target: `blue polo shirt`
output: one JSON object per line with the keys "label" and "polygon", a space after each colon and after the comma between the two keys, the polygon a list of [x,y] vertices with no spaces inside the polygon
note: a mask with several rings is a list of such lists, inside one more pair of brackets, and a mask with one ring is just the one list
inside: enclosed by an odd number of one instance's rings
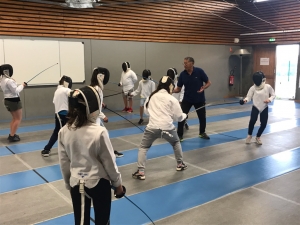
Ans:
{"label": "blue polo shirt", "polygon": [[181,72],[178,81],[177,86],[180,87],[185,86],[183,101],[186,101],[192,103],[203,103],[205,102],[205,98],[204,91],[200,93],[196,92],[203,86],[203,82],[207,83],[209,79],[208,78],[206,74],[202,69],[197,67],[193,67],[193,71],[191,75],[190,76],[186,70],[185,70]]}

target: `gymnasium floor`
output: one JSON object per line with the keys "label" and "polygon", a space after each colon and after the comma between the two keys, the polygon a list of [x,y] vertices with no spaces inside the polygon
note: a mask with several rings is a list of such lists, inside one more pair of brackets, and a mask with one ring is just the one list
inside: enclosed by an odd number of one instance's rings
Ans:
{"label": "gymnasium floor", "polygon": [[[300,105],[291,101],[275,100],[274,104],[269,106],[269,123],[262,137],[263,145],[259,146],[253,141],[249,146],[244,143],[252,104],[242,105],[232,104],[207,107],[207,132],[212,139],[206,140],[198,139],[198,120],[195,113],[189,116],[190,130],[185,132],[182,144],[185,162],[190,168],[178,173],[171,146],[162,140],[157,140],[149,151],[148,156],[145,181],[132,179],[131,174],[136,170],[137,150],[143,133],[127,121],[109,111],[103,111],[109,118],[109,122],[106,126],[109,131],[114,149],[124,152],[124,158],[117,158],[117,163],[127,190],[127,197],[145,211],[155,224],[210,224],[261,224],[265,225],[282,224],[295,225],[300,223]],[[58,163],[57,144],[49,158],[43,158],[40,153],[50,136],[54,125],[54,118],[46,119],[24,120],[18,132],[22,140],[13,144],[6,141],[9,131],[9,122],[1,121],[0,127],[0,225],[39,224],[45,225],[74,224],[71,201],[68,191],[64,187]],[[151,224],[150,220],[138,209],[125,198],[118,200],[112,197],[111,224]],[[135,123],[140,119],[136,108],[133,114],[120,113]],[[95,218],[92,212],[91,218]]]}

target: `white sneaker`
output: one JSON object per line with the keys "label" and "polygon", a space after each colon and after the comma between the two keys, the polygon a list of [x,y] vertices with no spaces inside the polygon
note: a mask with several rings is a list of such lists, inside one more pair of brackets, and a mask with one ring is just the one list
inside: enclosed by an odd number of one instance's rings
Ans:
{"label": "white sneaker", "polygon": [[250,144],[251,143],[252,135],[248,135],[245,142],[246,144]]}
{"label": "white sneaker", "polygon": [[258,145],[262,145],[262,141],[261,141],[260,137],[256,137],[256,142]]}

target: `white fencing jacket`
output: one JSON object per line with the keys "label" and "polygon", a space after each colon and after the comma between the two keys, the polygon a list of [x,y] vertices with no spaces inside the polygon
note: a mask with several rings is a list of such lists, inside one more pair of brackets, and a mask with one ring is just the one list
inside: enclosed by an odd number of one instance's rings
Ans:
{"label": "white fencing jacket", "polygon": [[[184,89],[185,89],[184,85],[183,85],[180,92],[178,93],[172,93],[173,96],[180,102],[182,102],[184,95]],[[175,83],[174,81],[175,87],[177,87],[177,83],[179,81],[176,81]]]}
{"label": "white fencing jacket", "polygon": [[58,149],[59,161],[65,185],[68,190],[72,187],[78,185],[80,180],[83,179],[87,188],[92,188],[96,186],[101,178],[110,180],[113,186],[116,187],[120,186],[122,182],[121,175],[116,164],[116,159],[112,145],[109,138],[108,131],[103,127],[95,123],[89,123],[88,124],[75,130],[71,129],[71,131],[66,124],[59,132],[58,139]]}
{"label": "white fencing jacket", "polygon": [[[145,102],[144,106],[145,112],[145,114],[149,115],[149,122],[147,126],[149,128],[156,129],[169,130],[173,130],[175,127],[173,123],[174,121],[178,121],[180,122],[184,120],[187,116],[186,114],[182,112],[179,102],[176,98],[169,94],[165,89],[161,89],[151,97],[150,102],[148,97],[146,101]],[[148,108],[147,109],[146,104],[149,100]]]}
{"label": "white fencing jacket", "polygon": [[[99,86],[95,86],[94,88],[96,89],[100,97],[101,104],[99,108],[100,112],[98,118],[103,120],[106,116],[105,115],[102,111],[103,96],[103,92]],[[99,125],[100,124],[100,120],[96,120],[99,121]]]}
{"label": "white fencing jacket", "polygon": [[4,94],[4,98],[15,98],[19,97],[19,93],[23,90],[24,86],[22,85],[17,85],[17,84],[14,79],[5,77],[3,75],[3,78],[1,80],[1,88]]}
{"label": "white fencing jacket", "polygon": [[268,84],[265,84],[263,88],[259,90],[254,84],[249,90],[245,99],[247,102],[251,101],[252,98],[253,100],[253,105],[260,111],[258,112],[262,112],[268,105],[269,104],[263,102],[268,99],[272,102],[275,97],[275,93],[273,88]]}
{"label": "white fencing jacket", "polygon": [[53,102],[55,107],[55,113],[59,113],[59,112],[64,110],[68,111],[68,95],[71,91],[71,89],[67,88],[62,85],[58,85],[56,90],[54,94]]}
{"label": "white fencing jacket", "polygon": [[155,91],[156,87],[155,88],[155,83],[151,80],[144,81],[142,80],[140,81],[139,82],[138,88],[135,91],[130,94],[134,96],[135,96],[140,93],[140,97],[142,98],[146,98],[149,97],[152,92]]}
{"label": "white fencing jacket", "polygon": [[121,83],[123,90],[123,92],[127,94],[127,92],[133,88],[134,88],[134,85],[137,81],[137,77],[135,73],[135,72],[130,69],[129,69],[125,72],[123,71],[121,75],[120,85]]}

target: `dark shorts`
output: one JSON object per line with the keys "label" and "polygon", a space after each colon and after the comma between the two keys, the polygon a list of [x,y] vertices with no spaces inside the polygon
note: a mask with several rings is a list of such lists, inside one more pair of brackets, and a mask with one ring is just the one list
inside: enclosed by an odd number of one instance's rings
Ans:
{"label": "dark shorts", "polygon": [[6,100],[4,100],[4,104],[7,110],[11,112],[14,111],[18,111],[16,110],[22,109],[22,105],[21,101],[15,102],[10,101]]}

